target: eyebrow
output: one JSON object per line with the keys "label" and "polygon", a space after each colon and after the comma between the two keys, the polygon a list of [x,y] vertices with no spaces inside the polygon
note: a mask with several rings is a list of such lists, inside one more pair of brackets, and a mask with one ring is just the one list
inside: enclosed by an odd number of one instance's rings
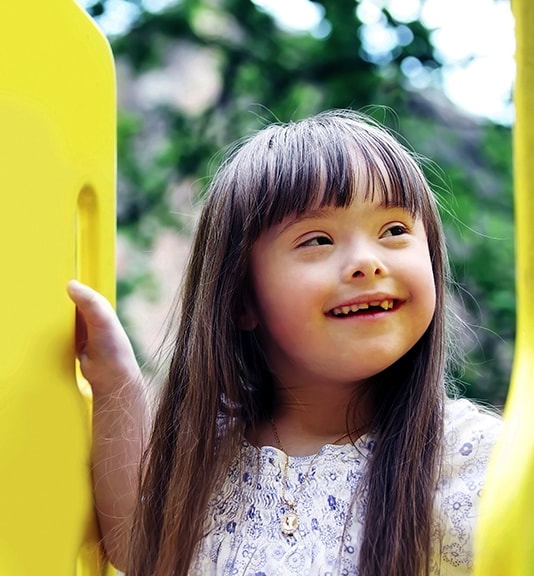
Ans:
{"label": "eyebrow", "polygon": [[336,208],[331,206],[327,206],[317,209],[307,210],[291,219],[282,229],[279,233],[279,235],[283,233],[292,226],[308,220],[324,220],[328,218],[332,212]]}
{"label": "eyebrow", "polygon": [[[291,219],[282,229],[279,234],[281,234],[292,226],[308,220],[323,220],[328,218],[332,212],[339,209],[348,208],[348,207],[326,205],[319,208],[307,210]],[[398,209],[410,213],[410,211],[407,207],[389,203],[383,198],[376,206],[377,209],[390,210]]]}

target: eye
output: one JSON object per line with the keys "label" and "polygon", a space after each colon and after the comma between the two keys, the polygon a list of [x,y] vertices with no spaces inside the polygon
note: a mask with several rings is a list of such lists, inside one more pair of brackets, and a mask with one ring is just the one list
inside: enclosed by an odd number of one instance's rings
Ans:
{"label": "eye", "polygon": [[325,236],[316,236],[314,237],[309,239],[300,244],[301,247],[316,246],[330,245],[333,243],[331,239],[329,237]]}
{"label": "eye", "polygon": [[382,237],[400,236],[407,233],[409,229],[405,226],[401,224],[395,224],[391,226],[382,234]]}

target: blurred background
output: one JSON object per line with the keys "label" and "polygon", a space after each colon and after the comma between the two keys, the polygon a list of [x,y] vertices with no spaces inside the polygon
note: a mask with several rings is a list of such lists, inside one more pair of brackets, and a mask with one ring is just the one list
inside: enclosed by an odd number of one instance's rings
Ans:
{"label": "blurred background", "polygon": [[515,328],[512,168],[511,145],[514,33],[512,16],[508,0],[178,0],[78,0],[109,38],[116,58],[118,85],[118,310],[142,361],[150,362],[162,338],[167,313],[178,288],[201,198],[223,150],[237,139],[273,121],[298,119],[322,110],[341,107],[365,111],[400,134],[419,153],[428,158],[427,175],[440,199],[454,277],[458,283],[455,298],[470,328],[461,339],[462,369],[456,374],[462,393],[502,407],[510,376]]}

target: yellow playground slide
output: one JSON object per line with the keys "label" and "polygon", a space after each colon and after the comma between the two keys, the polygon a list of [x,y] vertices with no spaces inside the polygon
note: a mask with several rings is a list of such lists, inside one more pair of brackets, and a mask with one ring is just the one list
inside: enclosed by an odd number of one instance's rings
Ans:
{"label": "yellow playground slide", "polygon": [[514,363],[511,384],[505,410],[505,430],[492,459],[490,469],[483,495],[483,509],[476,542],[475,576],[534,576],[534,236],[532,227],[534,222],[534,179],[533,166],[534,144],[534,3],[530,0],[512,0],[516,24],[516,52],[517,74],[515,87],[514,166],[515,192],[517,326]]}
{"label": "yellow playground slide", "polygon": [[90,397],[81,380],[76,378],[73,343],[74,309],[65,292],[66,282],[74,276],[94,286],[114,300],[115,186],[115,75],[109,44],[74,0],[12,0],[3,2],[0,17],[0,267],[0,576],[93,576],[107,571],[99,551],[90,480]]}

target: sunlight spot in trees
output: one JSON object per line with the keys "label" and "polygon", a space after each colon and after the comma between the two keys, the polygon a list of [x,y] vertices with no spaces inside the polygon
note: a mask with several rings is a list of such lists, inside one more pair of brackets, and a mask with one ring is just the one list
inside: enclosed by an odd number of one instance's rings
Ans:
{"label": "sunlight spot in trees", "polygon": [[308,0],[292,0],[289,2],[286,0],[252,0],[254,4],[273,16],[281,28],[293,31],[311,31],[319,26],[324,16],[324,9],[322,5]]}

